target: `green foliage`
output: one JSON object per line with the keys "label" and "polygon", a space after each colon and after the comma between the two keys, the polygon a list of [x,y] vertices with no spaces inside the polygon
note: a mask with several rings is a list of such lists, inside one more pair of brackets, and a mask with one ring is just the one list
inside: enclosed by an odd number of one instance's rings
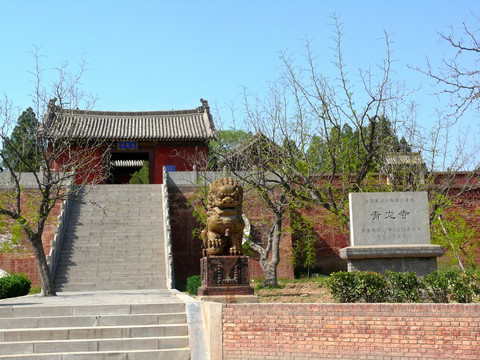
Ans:
{"label": "green foliage", "polygon": [[438,271],[428,275],[423,278],[423,285],[427,296],[429,300],[435,303],[446,303],[450,302],[469,303],[477,300],[480,295],[480,278],[477,273],[472,271],[460,272],[452,271],[438,272]]}
{"label": "green foliage", "polygon": [[456,278],[454,283],[453,283],[451,295],[452,300],[459,303],[470,303],[474,301],[480,294],[480,278],[478,274],[472,271],[467,271],[459,274]]}
{"label": "green foliage", "polygon": [[3,149],[1,150],[4,157],[3,167],[16,172],[28,172],[39,171],[40,167],[39,156],[39,148],[36,139],[36,131],[38,124],[34,111],[29,106],[21,115],[18,119],[17,123],[9,137],[3,141]]}
{"label": "green foliage", "polygon": [[194,275],[187,278],[186,287],[186,291],[191,295],[197,295],[198,288],[201,286],[201,276],[199,275]]}
{"label": "green foliage", "polygon": [[29,295],[37,294],[41,293],[42,289],[42,287],[40,286],[35,286],[30,288]]}
{"label": "green foliage", "polygon": [[[307,151],[307,162],[311,164],[314,172],[331,172],[348,174],[357,172],[363,164],[363,159],[367,158],[367,150],[371,145],[378,149],[381,147],[382,151],[375,151],[374,156],[370,164],[368,171],[370,172],[379,170],[383,164],[385,155],[393,153],[411,153],[412,151],[404,137],[399,139],[390,121],[384,117],[379,117],[367,126],[358,127],[354,130],[349,124],[344,124],[343,127],[332,127],[327,135],[323,138],[317,136],[313,136],[310,146]],[[373,128],[374,134],[373,139],[369,136]]]}
{"label": "green foliage", "polygon": [[429,300],[435,303],[449,303],[449,296],[451,292],[453,283],[454,283],[458,275],[455,271],[448,271],[441,273],[436,271],[432,273],[427,275],[423,279],[423,283],[426,294]]}
{"label": "green foliage", "polygon": [[372,272],[357,272],[356,275],[357,286],[360,296],[361,300],[367,303],[373,303],[386,302],[389,294],[387,284],[388,284],[386,278],[380,274]]}
{"label": "green foliage", "polygon": [[317,237],[313,224],[313,220],[309,219],[294,209],[290,209],[290,223],[293,243],[292,246],[292,251],[293,265],[297,268],[301,267],[307,270],[307,278],[310,277],[310,271],[317,263],[317,257],[315,245]]}
{"label": "green foliage", "polygon": [[326,280],[326,284],[330,291],[334,299],[342,303],[353,303],[359,301],[361,298],[361,294],[356,273],[350,272],[335,272]]}
{"label": "green foliage", "polygon": [[148,161],[144,161],[143,165],[140,170],[137,171],[133,173],[130,180],[129,179],[129,184],[148,184],[150,183],[149,176],[149,165]]}
{"label": "green foliage", "polygon": [[474,269],[477,265],[475,261],[477,253],[480,248],[480,243],[478,239],[480,235],[479,231],[474,227],[470,226],[461,215],[459,211],[449,213],[444,215],[437,210],[437,214],[431,224],[431,235],[432,243],[440,245],[447,250],[444,256],[452,265],[460,262],[468,269]]}
{"label": "green foliage", "polygon": [[26,275],[22,274],[18,274],[0,278],[0,299],[15,297],[27,295],[29,293],[31,282]]}
{"label": "green foliage", "polygon": [[279,284],[273,285],[270,284],[266,285],[265,286],[263,281],[258,283],[257,283],[254,288],[256,291],[264,289],[268,290],[277,289],[283,288],[283,286]]}
{"label": "green foliage", "polygon": [[398,272],[386,271],[385,276],[388,283],[389,301],[397,303],[415,303],[420,301],[421,290],[421,283],[418,278],[415,272]]}
{"label": "green foliage", "polygon": [[460,272],[456,271],[434,272],[419,279],[414,272],[397,273],[388,271],[383,275],[370,272],[338,272],[333,274],[326,280],[326,284],[335,300],[343,303],[362,302],[372,303],[377,302],[421,302],[423,293],[427,302],[442,303],[452,302],[467,303],[478,301],[480,294],[480,277],[477,273],[472,271]]}
{"label": "green foliage", "polygon": [[242,130],[219,130],[218,133],[218,138],[214,140],[211,140],[209,146],[210,148],[209,155],[210,153],[209,166],[210,169],[216,169],[218,160],[226,156],[226,154],[236,147],[245,142],[245,141],[252,135]]}
{"label": "green foliage", "polygon": [[208,218],[207,211],[208,186],[200,181],[196,185],[197,192],[192,195],[187,201],[187,205],[193,209],[193,213],[192,214],[196,221],[199,225],[195,227],[192,231],[192,238],[201,238],[201,232],[206,226]]}
{"label": "green foliage", "polygon": [[[0,234],[3,234],[0,243],[0,253],[5,252],[22,251],[24,250],[23,243],[27,238],[24,228],[27,226],[32,229],[36,229],[40,215],[38,208],[42,196],[40,192],[30,191],[26,190],[22,187],[20,187],[20,191],[22,194],[22,217],[17,219],[13,219],[7,215],[0,215]],[[0,203],[4,207],[8,207],[16,209],[17,193],[15,190],[3,190],[0,194]]]}
{"label": "green foliage", "polygon": [[251,246],[250,240],[246,241],[242,244],[242,252],[244,256],[254,257],[256,254],[256,253]]}

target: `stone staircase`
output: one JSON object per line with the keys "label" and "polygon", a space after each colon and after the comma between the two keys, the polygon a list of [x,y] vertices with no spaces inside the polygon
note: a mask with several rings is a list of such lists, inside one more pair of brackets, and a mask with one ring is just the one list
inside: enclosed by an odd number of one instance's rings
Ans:
{"label": "stone staircase", "polygon": [[162,194],[160,185],[101,185],[83,189],[72,206],[54,280],[57,297],[30,296],[0,300],[0,359],[99,360],[128,360],[151,359],[186,360],[191,356],[187,307],[180,295],[166,289],[162,210]]}
{"label": "stone staircase", "polygon": [[61,305],[57,303],[53,305],[46,304],[34,306],[28,305],[18,305],[5,306],[0,303],[0,359],[43,359],[56,360],[71,359],[103,360],[110,359],[121,360],[154,359],[185,360],[190,359],[188,332],[184,302],[168,302],[149,304],[113,304]]}
{"label": "stone staircase", "polygon": [[162,212],[162,194],[160,185],[100,185],[93,187],[85,187],[73,202],[64,240],[56,270],[54,281],[56,291],[84,291],[134,289],[162,289],[166,288]]}

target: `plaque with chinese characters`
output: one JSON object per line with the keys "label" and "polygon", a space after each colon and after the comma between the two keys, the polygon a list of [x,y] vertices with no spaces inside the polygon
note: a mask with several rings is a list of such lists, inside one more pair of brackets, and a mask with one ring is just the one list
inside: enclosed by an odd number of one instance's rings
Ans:
{"label": "plaque with chinese characters", "polygon": [[138,148],[137,142],[133,141],[118,141],[118,150],[137,150]]}
{"label": "plaque with chinese characters", "polygon": [[385,192],[383,193],[349,193],[351,246],[394,245],[417,244],[430,244],[430,237],[428,215],[427,192]]}

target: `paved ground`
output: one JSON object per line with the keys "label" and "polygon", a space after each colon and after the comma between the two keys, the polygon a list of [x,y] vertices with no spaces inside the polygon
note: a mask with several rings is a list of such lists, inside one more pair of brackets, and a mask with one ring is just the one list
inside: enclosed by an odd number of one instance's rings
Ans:
{"label": "paved ground", "polygon": [[27,306],[42,305],[73,305],[90,305],[113,304],[143,304],[184,302],[184,295],[177,292],[165,290],[111,290],[107,291],[92,291],[58,292],[56,297],[44,297],[39,294],[0,300],[0,306],[14,306],[23,305]]}

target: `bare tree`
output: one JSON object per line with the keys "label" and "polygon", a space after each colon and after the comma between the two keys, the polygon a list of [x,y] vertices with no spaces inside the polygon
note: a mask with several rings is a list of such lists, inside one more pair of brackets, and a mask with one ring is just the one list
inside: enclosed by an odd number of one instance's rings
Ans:
{"label": "bare tree", "polygon": [[[65,136],[59,137],[55,135],[55,129],[51,121],[54,116],[61,118],[68,115],[69,108],[76,109],[79,103],[84,97],[79,88],[81,76],[84,68],[83,63],[77,75],[68,74],[66,65],[57,69],[57,81],[53,82],[50,91],[42,87],[42,72],[39,62],[40,57],[36,51],[34,57],[36,65],[33,73],[35,77],[35,87],[33,99],[36,118],[42,120],[37,122],[31,132],[36,135],[34,139],[36,155],[34,163],[27,161],[24,147],[12,142],[10,136],[11,130],[15,125],[16,119],[11,102],[7,97],[0,105],[1,120],[0,135],[1,142],[0,159],[11,180],[1,185],[2,197],[0,203],[0,215],[11,219],[11,226],[16,226],[21,229],[32,246],[42,283],[42,293],[46,296],[56,295],[42,243],[42,237],[48,217],[57,202],[63,200],[76,191],[86,182],[101,182],[105,172],[101,170],[105,168],[106,144],[96,141],[85,143],[77,143],[73,137]],[[25,173],[17,171],[17,163],[24,165],[20,169],[31,173],[34,178],[34,190],[27,190],[23,185],[22,178]],[[56,99],[50,100],[50,93]],[[73,182],[76,186],[68,187]],[[55,105],[58,100],[61,106]],[[8,151],[9,156],[5,156]]]}
{"label": "bare tree", "polygon": [[437,94],[448,94],[451,98],[451,105],[454,111],[453,115],[457,118],[464,114],[466,110],[472,107],[478,110],[480,106],[480,68],[478,67],[480,56],[480,19],[474,14],[472,14],[473,22],[464,21],[459,31],[451,26],[449,32],[440,32],[439,35],[442,41],[446,42],[450,46],[453,51],[453,55],[448,58],[443,58],[440,67],[437,69],[433,68],[428,58],[426,69],[418,68],[417,69],[435,81],[435,83],[440,89]]}
{"label": "bare tree", "polygon": [[247,239],[251,248],[259,254],[259,262],[264,274],[263,286],[278,286],[277,274],[277,270],[280,260],[280,245],[282,234],[285,230],[285,219],[289,212],[289,206],[290,202],[287,195],[284,190],[276,181],[272,181],[272,174],[259,169],[252,169],[246,172],[235,172],[235,176],[241,180],[249,197],[259,200],[259,207],[251,210],[262,213],[262,220],[269,228],[267,234],[262,240],[262,246],[251,239]]}
{"label": "bare tree", "polygon": [[[462,195],[476,184],[475,173],[469,174],[461,186],[454,186],[456,170],[467,169],[476,151],[467,151],[465,141],[459,138],[454,152],[450,150],[454,143],[452,129],[454,123],[440,114],[438,123],[429,129],[421,128],[416,121],[416,105],[410,99],[413,92],[406,89],[403,83],[394,79],[393,61],[388,34],[384,33],[385,55],[373,70],[359,69],[357,75],[352,75],[346,65],[342,47],[342,25],[334,17],[334,28],[335,32],[333,54],[336,77],[330,78],[325,77],[309,41],[305,42],[305,60],[300,62],[292,56],[282,52],[281,76],[271,84],[267,96],[260,97],[244,91],[244,106],[246,117],[246,129],[267,141],[242,146],[226,155],[225,164],[230,164],[233,170],[268,171],[270,175],[269,179],[277,188],[277,194],[284,194],[288,201],[303,204],[313,203],[335,214],[347,226],[349,222],[348,207],[348,192],[427,190],[431,204],[431,220],[450,204],[453,199]],[[388,164],[401,167],[402,181],[391,182],[392,169]],[[256,182],[257,190],[269,188]]]}
{"label": "bare tree", "polygon": [[349,192],[365,191],[372,186],[372,174],[380,171],[386,157],[394,153],[402,153],[402,146],[397,134],[406,128],[411,120],[413,105],[408,100],[409,93],[401,83],[392,79],[392,57],[388,35],[384,33],[385,57],[377,66],[378,71],[360,69],[357,76],[349,75],[342,51],[342,25],[334,18],[335,37],[333,54],[337,77],[332,80],[324,76],[308,41],[305,42],[305,62],[298,64],[294,58],[283,53],[281,57],[282,63],[282,73],[280,79],[271,85],[269,94],[264,99],[245,93],[245,106],[249,128],[264,135],[279,146],[281,154],[275,154],[269,163],[278,165],[269,167],[269,171],[273,172],[281,185],[292,198],[304,202],[315,203],[339,216],[344,223],[348,223],[347,206]]}

